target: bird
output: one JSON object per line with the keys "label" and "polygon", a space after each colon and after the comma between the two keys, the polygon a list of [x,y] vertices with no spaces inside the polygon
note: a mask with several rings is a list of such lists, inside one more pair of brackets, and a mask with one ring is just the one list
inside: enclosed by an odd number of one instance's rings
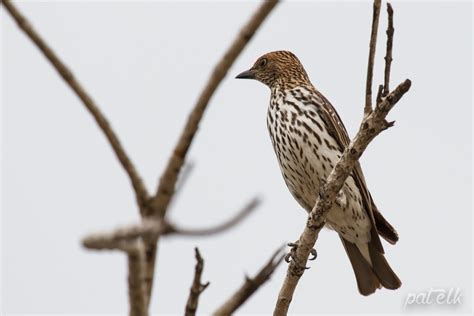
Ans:
{"label": "bird", "polygon": [[[291,51],[272,51],[258,58],[251,68],[237,75],[237,79],[253,79],[261,82],[270,88],[271,94],[266,120],[270,137],[285,183],[293,197],[309,213],[315,204],[321,187],[324,183],[350,141],[347,131],[338,113],[325,96],[315,88],[301,62]],[[394,227],[385,219],[377,208],[367,187],[359,161],[351,173],[347,179],[327,215],[325,226],[337,232],[342,242],[354,272],[359,292],[365,296],[372,294],[378,289],[383,288],[394,290],[401,286],[401,281],[392,269],[385,258],[380,236],[391,244],[398,242],[398,234]]]}

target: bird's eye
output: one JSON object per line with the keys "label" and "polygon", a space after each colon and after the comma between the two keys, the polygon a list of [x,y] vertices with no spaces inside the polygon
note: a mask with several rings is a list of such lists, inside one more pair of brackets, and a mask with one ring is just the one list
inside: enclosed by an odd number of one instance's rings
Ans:
{"label": "bird's eye", "polygon": [[262,67],[263,67],[267,64],[267,60],[268,59],[264,58],[259,62],[259,66]]}

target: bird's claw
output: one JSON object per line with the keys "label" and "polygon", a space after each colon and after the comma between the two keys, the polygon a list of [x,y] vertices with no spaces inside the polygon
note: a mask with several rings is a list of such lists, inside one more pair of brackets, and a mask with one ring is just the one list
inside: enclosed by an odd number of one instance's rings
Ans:
{"label": "bird's claw", "polygon": [[317,257],[317,252],[315,248],[313,248],[312,250],[311,248],[310,254],[313,256],[309,258],[310,261],[314,261]]}
{"label": "bird's claw", "polygon": [[[289,263],[292,261],[298,266],[304,269],[308,269],[311,267],[304,266],[299,264],[297,260],[296,253],[296,251],[298,247],[298,241],[297,241],[293,243],[288,243],[288,246],[291,247],[290,252],[286,254],[284,258],[285,262]],[[310,253],[312,257],[308,259],[312,261],[317,258],[317,252],[315,248],[311,249]]]}
{"label": "bird's claw", "polygon": [[296,250],[298,246],[298,241],[294,242],[296,243],[291,243],[291,242],[287,244],[290,248],[291,246],[290,252],[285,255],[285,262],[290,263],[291,259],[295,258],[296,252]]}

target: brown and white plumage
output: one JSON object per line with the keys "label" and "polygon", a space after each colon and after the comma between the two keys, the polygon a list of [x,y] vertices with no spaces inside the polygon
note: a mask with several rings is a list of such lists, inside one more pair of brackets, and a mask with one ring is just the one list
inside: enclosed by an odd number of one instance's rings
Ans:
{"label": "brown and white plumage", "polygon": [[[321,184],[327,177],[341,156],[344,149],[350,142],[348,134],[337,112],[326,98],[312,85],[304,68],[296,56],[289,51],[277,51],[266,54],[259,58],[251,69],[240,74],[237,78],[247,78],[259,80],[271,89],[271,98],[267,116],[267,124],[272,143],[286,184],[293,196],[308,213],[315,204]],[[394,245],[398,239],[396,231],[383,217],[377,209],[367,188],[360,165],[358,162],[351,175],[346,181],[327,217],[327,225],[338,233],[343,243],[354,270],[359,290],[364,295],[369,295],[382,286],[391,289],[399,288],[401,283],[384,258],[384,251],[378,234]]]}

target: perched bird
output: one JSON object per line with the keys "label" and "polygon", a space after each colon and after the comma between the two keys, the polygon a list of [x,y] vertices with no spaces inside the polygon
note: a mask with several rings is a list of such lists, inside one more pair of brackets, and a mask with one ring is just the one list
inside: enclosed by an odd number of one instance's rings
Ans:
{"label": "perched bird", "polygon": [[[267,114],[267,125],[273,147],[276,154],[285,183],[293,196],[306,211],[310,212],[316,201],[321,185],[327,178],[350,141],[347,131],[335,109],[330,103],[312,84],[302,64],[293,53],[286,51],[274,51],[261,56],[250,69],[239,74],[236,78],[255,79],[267,85],[271,90],[271,96]],[[352,265],[360,294],[370,295],[378,288],[396,289],[401,286],[401,282],[384,257],[384,250],[378,234],[393,245],[398,241],[398,234],[377,209],[367,188],[360,165],[358,162],[353,171],[344,184],[327,216],[326,225],[335,230],[339,235]]]}

